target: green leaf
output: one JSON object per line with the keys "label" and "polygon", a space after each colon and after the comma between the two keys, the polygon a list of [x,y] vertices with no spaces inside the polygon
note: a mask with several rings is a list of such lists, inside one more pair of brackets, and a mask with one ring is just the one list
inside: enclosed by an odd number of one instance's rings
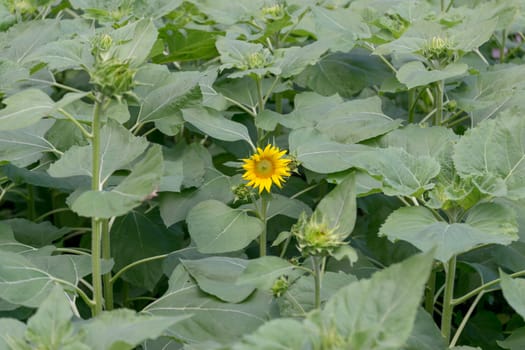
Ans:
{"label": "green leaf", "polygon": [[504,113],[495,119],[484,121],[474,128],[469,130],[459,141],[456,146],[453,158],[455,167],[461,177],[467,179],[472,177],[475,183],[482,192],[492,195],[505,197],[515,200],[525,198],[525,178],[521,175],[525,170],[525,121],[520,115],[509,113]]}
{"label": "green leaf", "polygon": [[500,347],[504,349],[517,350],[521,350],[525,344],[525,328],[523,327],[513,330],[511,334],[503,341],[497,341],[497,343]]}
{"label": "green leaf", "polygon": [[29,71],[25,68],[18,64],[10,60],[0,59],[0,94],[4,94],[14,88],[19,81],[23,81],[29,77]]}
{"label": "green leaf", "polygon": [[510,305],[521,317],[525,319],[525,280],[518,278],[512,278],[500,270],[501,286],[504,298]]}
{"label": "green leaf", "polygon": [[231,189],[232,184],[229,178],[213,168],[206,168],[202,185],[198,189],[191,191],[187,191],[180,193],[161,193],[160,198],[160,208],[161,216],[166,226],[170,226],[182,220],[185,220],[190,210],[200,202],[210,199],[215,199],[227,203],[234,199]]}
{"label": "green leaf", "polygon": [[369,28],[358,13],[348,8],[338,8],[335,10],[328,10],[320,6],[315,6],[311,8],[315,22],[317,39],[333,52],[339,51],[344,52],[350,51],[354,46],[357,40],[370,37],[371,35]]}
{"label": "green leaf", "polygon": [[157,37],[157,30],[152,20],[147,18],[134,22],[132,22],[110,33],[114,43],[117,43],[117,45],[112,46],[108,52],[109,57],[116,57],[123,61],[129,61],[132,66],[138,66],[146,60]]}
{"label": "green leaf", "polygon": [[163,172],[163,167],[162,152],[159,145],[155,145],[150,148],[138,162],[133,165],[133,169],[127,177],[115,187],[110,190],[94,191],[84,191],[79,194],[75,193],[68,198],[68,203],[73,211],[82,216],[90,217],[107,218],[123,215],[140,205],[151,196],[155,195]]}
{"label": "green leaf", "polygon": [[295,155],[304,167],[311,170],[322,174],[326,174],[346,170],[356,165],[358,160],[364,153],[373,150],[370,147],[358,144],[343,144],[332,141],[314,129],[310,128],[305,128],[292,131],[289,136],[290,154]]}
{"label": "green leaf", "polygon": [[207,200],[198,204],[189,211],[187,219],[189,234],[195,242],[199,251],[203,253],[219,253],[235,251],[242,249],[249,245],[253,240],[259,236],[263,229],[263,223],[258,219],[248,215],[245,211],[237,209],[233,209],[222,203],[216,200]]}
{"label": "green leaf", "polygon": [[[179,236],[176,231],[166,228],[160,219],[158,211],[146,214],[135,211],[131,211],[125,215],[117,218],[111,227],[110,237],[111,241],[111,249],[115,262],[115,272],[134,262],[139,260],[172,252],[180,248]],[[158,259],[153,261],[136,266],[131,270],[123,274],[122,278],[126,281],[136,286],[152,291],[162,276],[162,269],[163,259]]]}
{"label": "green leaf", "polygon": [[61,287],[55,286],[33,316],[28,320],[26,332],[26,337],[36,348],[59,349],[76,345],[80,349],[87,349],[79,343],[80,334],[75,334],[71,321],[73,314],[68,298]]}
{"label": "green leaf", "polygon": [[149,83],[153,84],[153,89],[144,91],[137,89],[137,92],[143,96],[140,112],[136,122],[138,123],[168,121],[172,123],[176,122],[182,125],[181,110],[184,108],[190,107],[200,101],[201,95],[198,85],[202,73],[190,71],[171,73],[167,71],[163,72],[159,81],[149,81],[153,78],[145,75],[152,74],[151,70],[146,69],[142,72],[138,72],[136,79],[144,84]]}
{"label": "green leaf", "polygon": [[400,349],[409,337],[412,330],[425,285],[432,265],[433,255],[428,253],[414,256],[398,264],[393,265],[373,275],[371,279],[354,282],[338,291],[326,304],[321,316],[323,337],[327,337],[334,332],[345,341],[345,347],[358,350],[373,349]]}
{"label": "green leaf", "polygon": [[353,230],[356,218],[357,211],[355,178],[353,174],[351,174],[343,181],[338,185],[320,201],[313,215],[320,215],[323,221],[327,223],[328,227],[335,229],[342,240],[348,237]]}
{"label": "green leaf", "polygon": [[405,345],[401,350],[446,350],[447,348],[445,341],[438,327],[430,315],[424,310],[420,308],[417,313],[416,318],[412,332]]}
{"label": "green leaf", "polygon": [[17,240],[22,243],[35,247],[43,247],[50,244],[55,240],[62,237],[71,230],[67,227],[57,228],[48,221],[38,222],[38,223],[22,218],[14,218],[5,221],[12,229]]}
{"label": "green leaf", "polygon": [[43,62],[47,64],[48,68],[54,71],[64,71],[70,69],[84,69],[93,65],[93,57],[90,51],[90,47],[83,41],[77,39],[75,40],[62,40],[49,43],[40,47],[35,50],[25,58],[24,62],[31,62],[34,64]]}
{"label": "green leaf", "polygon": [[[125,168],[131,162],[144,152],[148,145],[146,138],[133,136],[126,128],[115,122],[109,122],[101,131],[100,137],[101,141],[100,147],[101,151],[100,156],[100,179],[102,184],[108,181],[109,177],[117,170]],[[63,177],[78,176],[82,175],[92,177],[92,145],[86,146],[74,146],[63,154],[61,158],[50,166],[48,173],[54,177]]]}
{"label": "green leaf", "polygon": [[259,258],[250,260],[242,274],[238,279],[236,284],[243,285],[254,285],[260,288],[264,288],[269,289],[277,278],[283,275],[290,275],[296,268],[296,266],[281,258],[273,256],[265,256]]}
{"label": "green leaf", "polygon": [[[44,117],[50,114],[54,107],[54,103],[48,95],[39,90],[30,88],[17,93],[5,99],[3,103],[7,105],[4,109],[0,110],[0,131],[10,130],[24,128],[36,123]],[[31,104],[27,105],[30,100]]]}
{"label": "green leaf", "polygon": [[397,195],[408,196],[419,196],[426,190],[430,189],[435,185],[430,181],[439,174],[440,166],[436,159],[426,156],[415,156],[408,153],[403,149],[399,148],[387,148],[385,149],[376,149],[374,152],[364,153],[356,160],[356,166],[366,170],[372,175],[378,177],[382,177],[384,194],[393,196]]}
{"label": "green leaf", "polygon": [[[288,317],[300,317],[315,309],[315,283],[312,275],[303,275],[293,282],[287,291],[278,300],[281,316]],[[326,271],[323,275],[320,300],[322,304],[328,300],[341,289],[358,280],[356,277],[342,272],[337,272]]]}
{"label": "green leaf", "polygon": [[180,260],[187,271],[196,281],[200,289],[209,294],[211,294],[226,302],[235,303],[243,302],[255,289],[253,286],[245,285],[240,286],[235,284],[239,276],[245,269],[249,261],[241,259],[224,257],[211,257],[198,260]]}
{"label": "green leaf", "polygon": [[345,98],[351,98],[365,88],[370,86],[382,84],[384,80],[392,75],[391,71],[385,65],[377,56],[370,56],[370,52],[363,49],[355,48],[347,53],[338,52],[325,56],[315,65],[306,67],[293,81],[301,86],[307,87],[324,96],[332,96],[337,94]]}
{"label": "green leaf", "polygon": [[14,304],[32,307],[38,307],[42,301],[46,298],[56,283],[57,278],[67,281],[74,285],[79,282],[80,278],[90,273],[90,258],[86,256],[70,256],[66,255],[54,256],[45,255],[43,256],[34,255],[25,257],[19,254],[0,250],[0,298]]}
{"label": "green leaf", "polygon": [[106,311],[98,316],[80,324],[80,328],[85,334],[85,338],[84,342],[92,349],[130,350],[133,349],[147,339],[155,339],[164,333],[168,328],[181,321],[187,318],[187,316],[169,316],[167,317],[138,314],[135,311],[127,309],[117,309],[119,310]]}
{"label": "green leaf", "polygon": [[0,349],[4,350],[8,350],[12,349],[11,344],[23,342],[26,325],[25,324],[13,318],[0,318],[0,329],[2,329],[2,333],[0,333]]}
{"label": "green leaf", "polygon": [[[269,220],[274,217],[278,215],[283,215],[292,218],[299,218],[304,211],[307,215],[311,215],[311,208],[302,201],[277,194],[272,194],[272,197],[268,204],[266,215],[266,219]],[[240,208],[245,209],[255,209],[253,204],[248,204],[240,207]],[[261,206],[261,199],[257,199],[257,206]]]}
{"label": "green leaf", "polygon": [[466,252],[480,245],[494,243],[507,245],[518,238],[516,220],[511,210],[496,203],[483,203],[471,209],[465,223],[454,223],[450,224],[438,220],[429,209],[422,207],[405,207],[398,209],[392,213],[381,227],[380,234],[386,236],[392,241],[400,239],[407,241],[423,251],[428,251],[436,247],[435,259],[446,263],[452,256]]}
{"label": "green leaf", "polygon": [[228,26],[243,20],[249,20],[265,3],[261,0],[239,0],[238,2],[234,3],[227,1],[201,0],[189,0],[189,2],[195,5],[200,11],[204,13],[217,23],[218,23]]}
{"label": "green leaf", "polygon": [[274,320],[264,324],[253,333],[243,336],[243,339],[232,346],[231,350],[264,350],[287,349],[309,349],[309,343],[313,342],[313,335],[311,335],[307,326],[300,322],[294,319],[289,319],[283,318]]}
{"label": "green leaf", "polygon": [[181,265],[179,265],[171,275],[168,289],[165,294],[146,307],[142,312],[159,316],[172,316],[192,315],[191,317],[170,327],[168,334],[185,342],[191,343],[209,341],[221,342],[225,343],[234,341],[244,334],[252,332],[269,319],[269,309],[271,297],[261,292],[257,291],[244,302],[235,304],[222,302],[218,299],[207,295],[201,291]]}
{"label": "green leaf", "polygon": [[159,191],[164,192],[162,191],[180,192],[182,188],[198,187],[202,185],[204,181],[204,177],[206,173],[206,167],[211,166],[212,162],[211,157],[207,149],[202,145],[198,143],[194,143],[187,145],[183,143],[179,143],[172,148],[163,148],[164,166],[164,174],[159,187]]}
{"label": "green leaf", "polygon": [[325,45],[315,41],[314,43],[300,47],[298,46],[275,50],[275,66],[279,67],[280,71],[279,75],[283,78],[289,78],[302,72],[307,66],[312,65],[318,62],[321,56],[327,49]]}
{"label": "green leaf", "polygon": [[25,63],[25,58],[40,47],[48,43],[56,41],[59,35],[60,21],[56,19],[47,19],[43,20],[36,20],[20,22],[11,27],[9,31],[1,33],[0,38],[0,43],[8,42],[7,47],[3,47],[0,56],[7,58],[18,63]]}
{"label": "green leaf", "polygon": [[183,109],[183,116],[185,121],[188,122],[206,134],[214,138],[225,141],[237,141],[241,140],[246,142],[253,147],[255,147],[252,142],[246,126],[242,124],[224,118],[220,112],[214,110],[202,108]]}
{"label": "green leaf", "polygon": [[55,146],[44,137],[46,133],[53,125],[55,121],[50,119],[41,120],[32,125],[19,129],[14,130],[0,131],[0,161],[5,161],[10,162],[14,165],[20,167],[25,167],[33,163],[41,158],[43,154],[57,152]]}
{"label": "green leaf", "polygon": [[433,70],[429,70],[419,61],[413,61],[405,64],[397,71],[396,76],[399,81],[407,86],[407,88],[411,89],[418,86],[424,86],[431,83],[452,78],[457,78],[467,73],[468,65],[463,63],[454,63],[447,65],[444,69],[440,70],[435,69]]}

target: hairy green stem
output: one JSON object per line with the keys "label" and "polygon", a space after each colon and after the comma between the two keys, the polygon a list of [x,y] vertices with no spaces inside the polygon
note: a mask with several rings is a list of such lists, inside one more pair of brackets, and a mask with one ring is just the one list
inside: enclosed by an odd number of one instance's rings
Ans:
{"label": "hairy green stem", "polygon": [[436,112],[434,116],[434,125],[437,126],[441,125],[443,120],[443,110],[444,88],[444,82],[443,80],[436,82],[435,93],[435,104]]}
{"label": "hairy green stem", "polygon": [[[452,305],[456,305],[460,304],[484,291],[489,288],[498,284],[502,281],[501,280],[500,278],[493,280],[484,284],[459,298],[451,300]],[[522,270],[509,275],[511,278],[522,277],[520,276],[525,276],[525,270]]]}
{"label": "hairy green stem", "polygon": [[446,274],[445,287],[443,299],[443,306],[441,324],[441,332],[447,343],[449,343],[451,334],[452,320],[454,304],[452,303],[453,299],[454,283],[455,279],[456,261],[456,256],[452,256],[448,262],[445,270]]}
{"label": "hairy green stem", "polygon": [[502,34],[500,49],[500,54],[499,61],[500,63],[504,63],[505,59],[505,47],[506,45],[507,31],[503,29]]}
{"label": "hairy green stem", "polygon": [[450,343],[450,348],[454,347],[458,340],[469,319],[471,316],[477,305],[481,299],[484,293],[484,291],[483,291],[478,294],[476,298],[472,303],[459,326]]}
{"label": "hairy green stem", "polygon": [[144,258],[133,262],[125,266],[120,270],[112,277],[111,278],[109,283],[114,284],[119,277],[124,273],[130,269],[141,264],[157,260],[166,258],[169,254],[164,254],[160,255]]}
{"label": "hairy green stem", "polygon": [[321,277],[322,279],[321,272],[322,272],[319,259],[318,257],[311,256],[312,261],[313,269],[314,274],[313,274],[315,285],[314,308],[319,309],[321,305]]}
{"label": "hairy green stem", "polygon": [[433,268],[432,270],[429,279],[427,283],[427,287],[425,297],[425,309],[432,317],[434,310],[434,300],[436,284],[436,272]]}
{"label": "hairy green stem", "polygon": [[[111,270],[102,276],[103,280],[104,295],[105,307],[106,310],[112,310],[114,306],[113,290],[113,286],[111,280],[112,275]],[[102,258],[105,260],[110,260],[111,258],[110,231],[109,233],[109,223],[108,219],[102,219]]]}
{"label": "hairy green stem", "polygon": [[258,100],[258,113],[256,114],[260,114],[263,110],[264,112],[265,103],[263,94],[262,81],[260,77],[256,77],[255,81],[256,81],[257,90]]}
{"label": "hairy green stem", "polygon": [[[93,312],[93,316],[96,316],[102,312],[103,296],[101,272],[101,241],[103,229],[103,221],[99,218],[93,217],[91,221],[92,223],[92,270],[93,298],[94,305]],[[101,131],[101,117],[102,112],[103,98],[101,98],[102,100],[97,99],[94,106],[92,126],[92,179],[91,190],[96,191],[102,190],[102,186],[100,176],[100,145],[101,141],[100,137]]]}
{"label": "hairy green stem", "polygon": [[261,197],[261,205],[259,213],[259,218],[262,220],[263,224],[263,229],[259,237],[259,256],[261,257],[266,256],[267,252],[266,250],[267,238],[267,217],[268,199],[264,193]]}

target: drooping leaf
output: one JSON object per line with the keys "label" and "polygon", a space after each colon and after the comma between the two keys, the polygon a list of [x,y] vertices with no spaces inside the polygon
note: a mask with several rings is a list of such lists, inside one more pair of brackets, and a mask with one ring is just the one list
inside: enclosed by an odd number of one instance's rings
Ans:
{"label": "drooping leaf", "polygon": [[47,64],[48,68],[54,71],[64,71],[70,69],[84,69],[91,66],[93,63],[93,57],[91,54],[89,45],[79,40],[71,40],[67,39],[49,43],[38,48],[25,58],[24,62],[40,63],[42,62]]}
{"label": "drooping leaf", "polygon": [[424,86],[437,81],[460,77],[466,73],[468,68],[468,64],[459,63],[455,63],[448,65],[442,70],[428,70],[420,61],[413,61],[405,64],[399,69],[396,75],[397,79],[402,83],[406,85],[408,89],[411,89],[418,86]]}
{"label": "drooping leaf", "polygon": [[38,223],[22,218],[14,218],[5,221],[12,229],[17,240],[21,243],[38,248],[51,244],[55,240],[63,236],[71,230],[67,227],[57,228],[48,221],[38,222]]}
{"label": "drooping leaf", "polygon": [[112,46],[109,51],[110,56],[119,58],[122,61],[128,61],[133,66],[137,66],[141,64],[146,60],[157,37],[157,30],[152,20],[148,18],[144,18],[144,19],[130,23],[116,30],[110,34],[113,40],[117,44]]}
{"label": "drooping leaf", "polygon": [[466,252],[479,245],[493,243],[506,245],[517,239],[517,228],[514,214],[510,209],[495,203],[483,203],[471,209],[465,223],[454,223],[450,224],[443,221],[439,221],[430,210],[423,207],[403,207],[393,212],[381,227],[380,234],[386,236],[392,241],[400,239],[407,241],[423,251],[428,251],[435,247],[436,249],[435,258],[446,263],[452,256]]}
{"label": "drooping leaf", "polygon": [[244,248],[252,241],[260,235],[263,229],[263,223],[257,218],[249,216],[245,211],[237,209],[233,209],[222,203],[216,200],[208,200],[199,203],[189,211],[187,219],[189,233],[196,244],[199,251],[203,253],[219,253],[235,251]]}
{"label": "drooping leaf", "polygon": [[513,309],[523,318],[525,318],[525,280],[518,278],[512,278],[500,270],[501,285],[502,291],[506,301],[510,304]]}
{"label": "drooping leaf", "polygon": [[253,331],[268,320],[270,312],[269,305],[270,297],[259,290],[244,302],[235,304],[222,302],[218,299],[201,292],[197,284],[193,282],[191,278],[180,264],[174,271],[170,278],[170,285],[165,294],[145,308],[141,313],[163,316],[175,317],[185,315],[192,315],[187,319],[175,324],[169,328],[169,335],[190,343],[210,341],[227,343],[235,341],[242,335]]}
{"label": "drooping leaf", "polygon": [[242,274],[237,280],[237,284],[242,285],[254,285],[260,288],[270,288],[276,279],[282,275],[296,274],[294,265],[281,258],[273,256],[266,256],[250,260]]}
{"label": "drooping leaf", "polygon": [[241,259],[216,256],[197,260],[180,260],[190,275],[194,278],[200,289],[209,294],[213,295],[226,302],[237,303],[241,302],[247,298],[256,288],[248,284],[239,286],[235,284],[239,276],[245,269],[249,261]]}
{"label": "drooping leaf", "polygon": [[241,140],[246,142],[250,145],[254,147],[247,129],[245,125],[224,118],[220,112],[209,109],[201,108],[183,109],[183,116],[185,121],[188,122],[206,134],[217,139],[225,141],[236,141]]}

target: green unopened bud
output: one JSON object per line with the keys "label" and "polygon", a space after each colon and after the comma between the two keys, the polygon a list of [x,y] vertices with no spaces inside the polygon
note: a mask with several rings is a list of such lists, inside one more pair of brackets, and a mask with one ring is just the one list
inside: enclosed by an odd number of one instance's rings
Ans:
{"label": "green unopened bud", "polygon": [[283,294],[288,290],[289,286],[288,278],[287,277],[283,275],[278,278],[274,283],[271,289],[273,296],[277,298],[281,296]]}
{"label": "green unopened bud", "polygon": [[447,64],[454,61],[456,57],[453,47],[453,43],[449,39],[438,36],[434,36],[428,41],[423,50],[423,55],[436,66],[438,66],[434,68],[438,68]]}
{"label": "green unopened bud", "polygon": [[330,255],[339,247],[345,244],[337,233],[337,227],[331,229],[324,220],[318,221],[314,215],[309,219],[307,219],[305,214],[303,213],[296,224],[291,229],[292,234],[296,237],[298,250],[299,249],[303,256],[326,256]]}
{"label": "green unopened bud", "polygon": [[245,62],[247,69],[254,69],[263,68],[267,66],[271,63],[272,59],[271,54],[268,49],[263,49],[263,50],[256,52],[252,53],[247,57],[246,58]]}
{"label": "green unopened bud", "polygon": [[283,17],[285,13],[284,6],[281,4],[275,4],[271,6],[263,7],[261,10],[262,14],[265,16],[271,17],[271,19],[276,19],[281,18]]}
{"label": "green unopened bud", "polygon": [[105,33],[103,34],[99,34],[94,37],[91,42],[92,46],[92,52],[94,56],[96,56],[99,61],[105,61],[110,58],[107,53],[111,47],[113,43],[112,37],[109,34]]}
{"label": "green unopened bud", "polygon": [[137,70],[130,67],[129,62],[123,62],[116,58],[112,58],[102,62],[99,62],[92,73],[90,82],[95,86],[97,90],[106,96],[113,97],[120,97],[131,90],[134,85],[134,77]]}
{"label": "green unopened bud", "polygon": [[249,187],[245,184],[240,184],[231,188],[232,192],[234,195],[234,202],[240,201],[242,202],[247,201],[251,198],[252,194],[252,192],[251,187]]}

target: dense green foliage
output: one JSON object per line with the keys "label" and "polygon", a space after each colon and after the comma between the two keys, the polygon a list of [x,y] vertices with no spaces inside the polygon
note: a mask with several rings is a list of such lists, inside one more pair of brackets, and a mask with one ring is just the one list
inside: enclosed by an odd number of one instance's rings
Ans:
{"label": "dense green foliage", "polygon": [[[525,38],[525,3],[520,0],[235,0],[2,0],[0,8],[0,349],[104,349],[365,350],[524,349],[525,343],[525,243]],[[256,164],[252,157],[271,143],[273,155],[287,149],[270,191],[251,188],[242,176],[249,158],[253,178]]]}

